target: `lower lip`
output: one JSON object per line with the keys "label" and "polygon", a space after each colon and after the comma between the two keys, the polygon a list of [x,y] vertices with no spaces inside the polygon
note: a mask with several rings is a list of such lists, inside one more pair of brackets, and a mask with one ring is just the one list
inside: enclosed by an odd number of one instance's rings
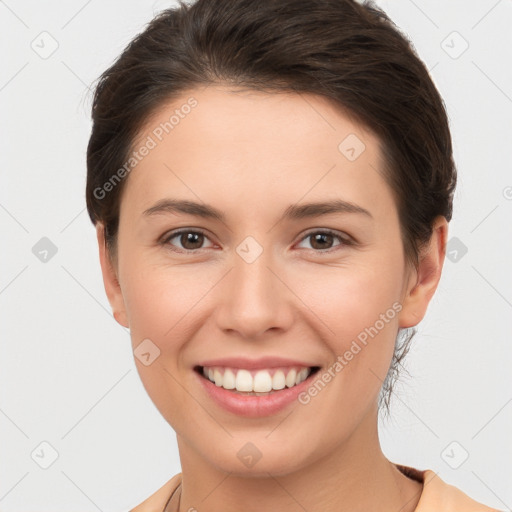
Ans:
{"label": "lower lip", "polygon": [[257,395],[243,395],[227,390],[220,386],[216,385],[208,379],[195,372],[202,385],[210,397],[220,406],[230,412],[241,416],[250,417],[260,417],[272,415],[282,410],[296,400],[299,394],[308,388],[312,380],[318,372],[311,374],[301,383],[290,388],[275,391],[267,395],[255,396]]}

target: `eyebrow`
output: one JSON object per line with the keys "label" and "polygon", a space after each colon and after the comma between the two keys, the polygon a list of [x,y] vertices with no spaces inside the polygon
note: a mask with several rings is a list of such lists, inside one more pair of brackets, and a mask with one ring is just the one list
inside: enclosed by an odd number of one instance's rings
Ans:
{"label": "eyebrow", "polygon": [[[324,202],[314,202],[298,205],[292,205],[288,206],[280,220],[286,219],[297,220],[336,213],[351,213],[362,214],[373,219],[372,214],[364,208],[351,202],[337,199]],[[213,219],[225,222],[225,215],[219,210],[209,205],[187,200],[181,200],[166,198],[159,201],[154,205],[143,212],[143,216],[148,216],[170,213],[182,213],[200,217]]]}

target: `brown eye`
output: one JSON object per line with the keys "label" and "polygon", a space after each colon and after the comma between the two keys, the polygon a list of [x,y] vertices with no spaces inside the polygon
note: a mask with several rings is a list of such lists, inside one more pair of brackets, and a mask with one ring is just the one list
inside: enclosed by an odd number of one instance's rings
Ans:
{"label": "brown eye", "polygon": [[179,238],[180,242],[185,249],[196,249],[201,248],[204,240],[204,235],[198,233],[194,233],[190,232],[188,233],[182,233]]}
{"label": "brown eye", "polygon": [[[314,232],[311,232],[304,237],[301,242],[302,243],[305,241],[309,240],[311,248],[315,250],[316,252],[327,251],[336,247],[346,245],[350,245],[350,240],[330,231],[318,231]],[[338,243],[334,242],[338,239]]]}
{"label": "brown eye", "polygon": [[318,249],[322,249],[331,248],[333,241],[333,235],[324,233],[316,233],[318,234],[309,235],[311,239],[311,244],[313,248]]}
{"label": "brown eye", "polygon": [[[194,251],[203,248],[203,244],[208,238],[203,233],[199,231],[185,230],[175,232],[171,233],[161,242],[165,245],[169,245],[183,251]],[[176,239],[178,243],[176,245],[176,242],[172,243],[171,241]]]}

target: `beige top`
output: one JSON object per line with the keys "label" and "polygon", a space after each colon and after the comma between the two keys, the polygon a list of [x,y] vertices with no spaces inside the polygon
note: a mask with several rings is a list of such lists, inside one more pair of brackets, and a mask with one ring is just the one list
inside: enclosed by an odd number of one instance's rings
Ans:
{"label": "beige top", "polygon": [[[408,477],[424,484],[421,496],[415,512],[501,512],[496,509],[488,507],[474,500],[457,488],[446,483],[431,470],[421,470],[396,464],[397,468]],[[178,512],[181,489],[181,473],[178,473],[159,489],[142,503],[134,508],[129,512]]]}

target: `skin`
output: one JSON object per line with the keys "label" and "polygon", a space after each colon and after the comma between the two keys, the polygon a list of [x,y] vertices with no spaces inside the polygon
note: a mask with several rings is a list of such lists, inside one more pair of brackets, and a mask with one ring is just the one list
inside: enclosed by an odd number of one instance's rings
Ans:
{"label": "skin", "polygon": [[[181,510],[235,511],[278,510],[282,512],[379,510],[407,512],[415,510],[423,485],[404,476],[384,455],[379,444],[377,425],[377,398],[390,364],[398,328],[415,326],[423,318],[441,276],[448,227],[445,217],[436,218],[431,242],[422,255],[418,271],[405,263],[398,214],[391,192],[379,171],[382,167],[379,139],[320,96],[291,93],[277,94],[237,90],[217,85],[194,90],[157,110],[140,134],[141,142],[192,95],[199,103],[130,173],[121,201],[117,260],[111,261],[104,245],[102,223],[96,225],[105,290],[118,323],[130,328],[133,348],[148,337],[160,349],[160,356],[147,367],[135,358],[140,377],[150,397],[176,433],[182,468]],[[365,327],[372,326],[397,300],[403,308],[307,406],[296,402],[279,413],[263,418],[243,418],[219,408],[203,391],[192,368],[202,360],[228,356],[256,358],[265,355],[292,357],[328,368]],[[369,209],[373,218],[353,213],[339,213],[297,220],[278,220],[289,205],[339,198]],[[169,197],[207,203],[224,212],[225,222],[180,213],[145,216],[141,213],[161,199]],[[337,149],[341,141],[352,132],[367,146],[355,161],[350,161]],[[160,244],[162,236],[177,228],[202,228],[207,235],[194,245],[179,237]],[[250,265],[236,253],[236,247],[248,236],[252,236],[264,250]],[[313,230],[333,229],[342,237],[350,236],[358,243],[348,246],[335,236],[320,247],[311,236]],[[241,463],[236,453],[249,441],[263,454],[251,469]]]}

